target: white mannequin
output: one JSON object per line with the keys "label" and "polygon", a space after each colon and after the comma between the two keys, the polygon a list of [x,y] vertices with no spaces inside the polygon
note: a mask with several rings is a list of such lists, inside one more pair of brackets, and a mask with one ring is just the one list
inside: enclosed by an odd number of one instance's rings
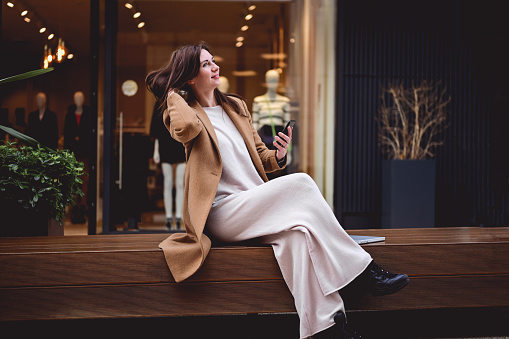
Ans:
{"label": "white mannequin", "polygon": [[279,73],[275,70],[268,70],[265,75],[267,91],[264,95],[255,97],[254,99],[252,113],[253,124],[256,129],[260,129],[264,125],[270,126],[271,124],[270,114],[272,114],[272,119],[275,127],[276,126],[284,127],[290,119],[290,99],[281,95],[277,94],[277,89],[279,82]]}
{"label": "white mannequin", "polygon": [[36,102],[39,112],[39,120],[42,120],[44,116],[46,109],[47,98],[45,93],[41,92],[38,92],[36,96]]}
{"label": "white mannequin", "polygon": [[[279,84],[279,72],[273,69],[266,72],[265,77],[267,88],[267,92],[263,95],[255,97],[253,101],[252,118],[254,127],[258,130],[265,126],[272,126],[272,123],[277,130],[282,130],[291,118],[290,111],[290,99],[286,97],[282,96],[277,93],[277,89]],[[287,164],[291,163],[291,155],[289,151],[288,155]]]}
{"label": "white mannequin", "polygon": [[224,76],[220,76],[220,84],[218,88],[220,91],[224,93],[228,93],[230,85],[229,82],[228,78],[227,78]]}
{"label": "white mannequin", "polygon": [[76,91],[74,94],[74,102],[76,106],[76,111],[74,112],[78,115],[80,115],[83,113],[83,109],[84,99],[85,101],[84,93],[80,91]]}
{"label": "white mannequin", "polygon": [[[180,230],[180,225],[182,220],[184,193],[184,182],[186,163],[182,163],[172,164],[163,162],[161,165],[164,181],[163,188],[163,194],[166,217],[166,226],[171,228],[173,223],[173,215],[172,211],[173,201],[173,197],[172,193],[173,187],[173,172],[175,170],[176,204],[175,216],[176,222],[176,228]],[[155,139],[153,159],[156,164],[160,163],[159,143],[159,139]]]}

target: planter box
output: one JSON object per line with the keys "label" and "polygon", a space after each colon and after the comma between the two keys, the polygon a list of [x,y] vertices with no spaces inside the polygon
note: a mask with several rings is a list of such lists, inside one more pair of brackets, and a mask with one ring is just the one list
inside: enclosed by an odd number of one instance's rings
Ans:
{"label": "planter box", "polygon": [[61,225],[53,218],[49,218],[47,213],[42,212],[29,209],[25,209],[13,203],[4,203],[0,208],[0,237],[17,237],[40,236],[64,236],[63,225]]}
{"label": "planter box", "polygon": [[384,160],[382,166],[382,228],[431,228],[435,226],[435,186],[436,164],[436,160]]}

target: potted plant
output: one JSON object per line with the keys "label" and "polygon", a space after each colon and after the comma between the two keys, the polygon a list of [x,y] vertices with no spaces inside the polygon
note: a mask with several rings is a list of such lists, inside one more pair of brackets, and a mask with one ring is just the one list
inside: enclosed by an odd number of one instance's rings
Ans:
{"label": "potted plant", "polygon": [[388,159],[384,160],[382,166],[382,228],[435,227],[435,181],[436,163],[433,158],[436,147],[443,145],[443,141],[439,137],[446,127],[447,108],[451,97],[447,97],[445,88],[440,90],[440,83],[433,84],[423,81],[418,85],[413,85],[406,89],[402,84],[391,84],[383,90],[382,101],[378,118],[378,134],[379,146]]}
{"label": "potted plant", "polygon": [[16,143],[8,142],[0,147],[0,209],[2,217],[2,224],[0,234],[4,236],[63,235],[62,221],[64,217],[66,206],[74,204],[76,195],[83,196],[80,186],[82,182],[81,176],[84,172],[84,165],[76,160],[74,154],[66,150],[54,150],[43,146],[33,139],[12,129],[0,126],[4,131],[29,145],[20,146]]}
{"label": "potted plant", "polygon": [[[49,235],[63,235],[62,221],[64,217],[66,206],[74,204],[74,197],[84,195],[80,188],[82,181],[80,177],[84,172],[84,165],[76,160],[75,156],[67,150],[55,150],[41,145],[34,139],[11,128],[0,125],[0,129],[15,138],[24,145],[7,141],[0,146],[0,236],[26,236]],[[0,84],[27,78],[48,72],[53,69],[43,69],[29,72],[0,80]]]}

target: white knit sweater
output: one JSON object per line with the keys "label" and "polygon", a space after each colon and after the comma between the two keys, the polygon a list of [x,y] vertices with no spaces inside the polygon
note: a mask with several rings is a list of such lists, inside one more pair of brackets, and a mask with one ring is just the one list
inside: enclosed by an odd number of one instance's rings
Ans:
{"label": "white knit sweater", "polygon": [[245,143],[240,133],[235,125],[228,115],[221,106],[203,107],[212,123],[218,140],[223,167],[221,176],[213,206],[223,199],[230,195],[251,189],[264,183],[263,179],[259,175],[252,161]]}

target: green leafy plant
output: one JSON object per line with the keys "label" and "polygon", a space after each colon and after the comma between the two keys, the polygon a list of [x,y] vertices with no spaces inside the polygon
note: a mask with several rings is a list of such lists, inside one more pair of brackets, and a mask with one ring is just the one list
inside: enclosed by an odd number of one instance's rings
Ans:
{"label": "green leafy plant", "polygon": [[16,201],[26,209],[34,209],[40,211],[44,211],[61,223],[65,213],[66,206],[75,204],[74,197],[83,195],[81,189],[82,179],[80,178],[84,173],[84,164],[77,161],[73,153],[66,150],[53,150],[40,146],[19,146],[15,143],[10,142],[0,146],[0,201]]}

